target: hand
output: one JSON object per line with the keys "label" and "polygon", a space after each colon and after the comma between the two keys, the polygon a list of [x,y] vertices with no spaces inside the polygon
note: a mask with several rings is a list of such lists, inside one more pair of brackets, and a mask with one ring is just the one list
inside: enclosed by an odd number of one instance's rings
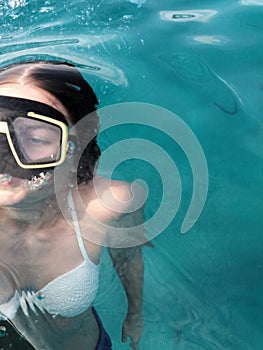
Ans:
{"label": "hand", "polygon": [[139,350],[139,342],[142,335],[143,327],[144,323],[143,319],[143,315],[140,313],[127,313],[126,317],[123,323],[122,332],[122,341],[125,342],[127,341],[127,337],[129,337],[131,341],[130,343],[130,347],[135,350]]}

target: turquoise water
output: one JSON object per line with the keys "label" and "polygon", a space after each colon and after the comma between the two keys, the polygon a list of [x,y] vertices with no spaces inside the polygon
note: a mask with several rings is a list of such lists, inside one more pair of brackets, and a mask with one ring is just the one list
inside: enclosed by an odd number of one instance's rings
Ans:
{"label": "turquoise water", "polygon": [[[190,165],[180,147],[172,140],[157,130],[133,127],[100,138],[102,148],[122,138],[139,137],[156,143],[171,156],[179,171],[182,184],[182,197],[177,214],[164,231],[153,240],[155,248],[145,248],[145,281],[144,300],[145,328],[140,349],[163,350],[262,350],[263,307],[262,176],[262,159],[263,59],[263,0],[219,1],[114,1],[41,1],[12,0],[0,2],[0,35],[1,39],[0,64],[25,58],[53,58],[69,60],[78,65],[97,93],[102,106],[131,101],[151,103],[176,113],[194,132],[205,154],[209,173],[209,187],[206,202],[200,217],[186,234],[181,234],[180,229],[190,202],[193,189],[193,178]],[[125,298],[106,251],[103,257],[100,291],[95,303],[106,328],[112,337],[114,349],[128,349],[129,345],[120,343],[121,324],[125,311]],[[146,217],[151,217],[162,201],[162,188],[160,175],[151,163],[138,159],[121,164],[115,175],[130,181],[141,177],[148,184],[149,196],[146,205]],[[177,200],[171,196],[168,200],[171,208]]]}

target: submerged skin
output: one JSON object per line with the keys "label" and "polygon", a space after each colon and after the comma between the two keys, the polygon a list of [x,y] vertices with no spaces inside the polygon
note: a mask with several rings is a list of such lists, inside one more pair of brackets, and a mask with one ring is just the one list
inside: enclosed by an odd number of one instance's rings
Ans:
{"label": "submerged skin", "polygon": [[[22,179],[15,184],[0,185],[0,267],[0,303],[5,303],[14,293],[16,289],[38,290],[57,277],[73,269],[82,263],[83,259],[78,246],[74,229],[70,226],[57,208],[53,185],[49,184],[36,191],[29,191]],[[20,308],[13,321],[14,325],[36,349],[57,350],[81,349],[90,350],[95,350],[99,337],[99,328],[90,307],[83,313],[75,317],[67,318],[59,316],[54,318],[50,315],[40,313],[37,317],[32,311],[27,318]],[[124,287],[128,301],[128,310],[123,325],[122,340],[126,341],[130,336],[132,348],[137,350],[143,327],[142,306],[143,274],[143,265],[141,247],[134,247],[125,249],[109,248],[110,257]],[[100,194],[104,199],[111,195],[120,202],[118,213],[111,210],[103,204],[102,198],[99,198],[92,181],[72,190],[73,198],[79,193],[88,213],[99,221],[106,224],[120,220],[121,212],[125,210],[130,202],[132,195],[129,184],[119,181],[112,181],[110,186],[103,178],[95,177],[96,185],[103,189]],[[34,86],[24,86],[20,84],[1,84],[0,89],[0,95],[25,98],[48,104],[70,118],[63,105],[47,92]],[[95,264],[99,263],[104,243],[107,239],[107,229],[96,227],[96,232],[102,245],[96,244],[85,238],[84,243],[88,255]],[[80,224],[83,235],[93,227],[87,216],[82,217],[76,206]],[[64,179],[65,183],[64,189],[66,197],[68,179]]]}

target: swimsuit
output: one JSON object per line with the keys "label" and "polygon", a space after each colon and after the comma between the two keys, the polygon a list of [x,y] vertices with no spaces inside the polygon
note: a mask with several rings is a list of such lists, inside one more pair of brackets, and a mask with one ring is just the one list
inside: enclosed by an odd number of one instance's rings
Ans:
{"label": "swimsuit", "polygon": [[[1,348],[7,349],[11,348],[23,350],[34,350],[34,348],[27,342],[25,338],[21,336],[17,333],[15,331],[10,324],[6,321],[0,321],[0,327],[3,327],[3,329],[6,329],[6,335],[2,335],[2,337],[0,337]],[[103,327],[102,323],[95,309],[92,306],[92,311],[97,322],[100,330],[100,336],[95,350],[112,350],[112,345],[111,340],[109,336]]]}
{"label": "swimsuit", "polygon": [[111,350],[112,348],[112,343],[110,337],[106,331],[105,330],[99,316],[98,315],[95,309],[92,306],[92,310],[98,324],[100,331],[100,335],[99,340],[97,346],[95,350]]}
{"label": "swimsuit", "polygon": [[26,316],[29,315],[28,311],[29,307],[34,313],[43,312],[47,312],[52,315],[60,315],[64,317],[73,317],[80,314],[89,308],[94,300],[98,288],[99,270],[99,266],[91,261],[86,252],[77,217],[71,192],[69,192],[68,201],[79,247],[84,260],[80,265],[70,271],[59,276],[46,285],[39,291],[16,291],[12,298],[4,304],[0,304],[0,319],[7,319],[12,320],[20,306]]}

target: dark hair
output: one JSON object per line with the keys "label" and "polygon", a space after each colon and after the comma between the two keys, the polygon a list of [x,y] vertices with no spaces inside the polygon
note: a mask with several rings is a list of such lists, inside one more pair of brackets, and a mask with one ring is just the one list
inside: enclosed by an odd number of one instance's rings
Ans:
{"label": "dark hair", "polygon": [[68,112],[71,124],[75,124],[80,120],[88,115],[90,119],[90,126],[87,132],[88,136],[91,140],[85,148],[82,154],[78,165],[77,176],[78,183],[89,181],[93,178],[94,170],[95,165],[100,155],[100,150],[98,146],[96,137],[99,129],[99,123],[96,108],[98,101],[94,91],[81,74],[73,65],[66,62],[48,61],[29,61],[13,64],[3,67],[0,71],[0,84],[19,83],[26,85],[33,85],[46,91],[56,98],[64,107]]}

